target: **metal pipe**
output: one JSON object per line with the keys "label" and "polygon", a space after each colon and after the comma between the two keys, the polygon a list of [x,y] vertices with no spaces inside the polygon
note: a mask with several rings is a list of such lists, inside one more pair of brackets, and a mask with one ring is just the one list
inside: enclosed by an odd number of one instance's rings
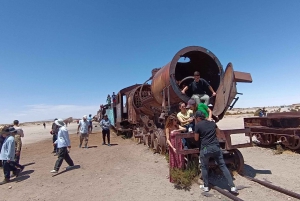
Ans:
{"label": "metal pipe", "polygon": [[295,198],[300,199],[300,194],[290,191],[274,185],[267,182],[256,179],[251,177],[246,176],[242,176],[251,181],[252,181],[256,182],[269,188],[274,190],[285,194]]}
{"label": "metal pipe", "polygon": [[211,187],[220,193],[231,199],[235,201],[244,201],[243,199],[239,198],[238,197],[223,189],[213,185],[211,185]]}

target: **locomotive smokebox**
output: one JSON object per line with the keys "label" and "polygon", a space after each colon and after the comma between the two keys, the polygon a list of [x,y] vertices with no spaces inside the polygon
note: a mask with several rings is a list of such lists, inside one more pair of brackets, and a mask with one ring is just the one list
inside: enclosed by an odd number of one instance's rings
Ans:
{"label": "locomotive smokebox", "polygon": [[[217,90],[220,83],[220,79],[223,73],[223,69],[221,64],[218,59],[213,53],[206,49],[202,47],[195,46],[191,46],[182,49],[176,54],[170,62],[159,70],[154,76],[152,80],[151,89],[154,97],[157,102],[161,104],[163,102],[163,98],[162,91],[169,86],[170,100],[171,105],[172,104],[182,101],[188,102],[189,97],[181,93],[182,88],[186,85],[193,81],[193,77],[191,77],[195,71],[199,71],[201,78],[203,78],[210,83],[210,84],[215,91]],[[188,62],[179,62],[181,57],[187,58]],[[211,95],[209,90],[207,95]]]}
{"label": "locomotive smokebox", "polygon": [[[222,118],[224,114],[237,94],[235,83],[238,82],[253,82],[250,73],[234,72],[231,62],[228,64],[225,72],[219,60],[212,52],[205,48],[197,46],[190,46],[182,49],[177,53],[169,63],[158,70],[152,78],[151,88],[152,96],[158,104],[163,105],[164,103],[164,96],[170,107],[171,106],[182,101],[187,102],[193,94],[188,90],[185,95],[181,93],[182,89],[194,80],[193,74],[196,71],[200,72],[200,77],[205,79],[218,94],[215,98],[210,100],[210,102],[213,106],[213,114]],[[207,90],[206,93],[211,97],[211,91]]]}

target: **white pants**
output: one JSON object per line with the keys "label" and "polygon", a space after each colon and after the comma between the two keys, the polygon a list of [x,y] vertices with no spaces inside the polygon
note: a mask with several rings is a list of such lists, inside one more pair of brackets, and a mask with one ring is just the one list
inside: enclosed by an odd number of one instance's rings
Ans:
{"label": "white pants", "polygon": [[209,103],[209,96],[206,94],[193,94],[191,98],[192,98],[196,101],[196,105],[197,107],[200,102],[200,99],[204,99],[205,100],[204,104],[208,105]]}

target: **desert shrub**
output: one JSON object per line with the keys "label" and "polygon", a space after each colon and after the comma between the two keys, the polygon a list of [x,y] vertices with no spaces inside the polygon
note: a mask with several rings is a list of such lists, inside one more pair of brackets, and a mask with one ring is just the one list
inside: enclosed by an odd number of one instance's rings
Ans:
{"label": "desert shrub", "polygon": [[175,168],[171,169],[171,176],[174,182],[174,183],[182,188],[187,188],[191,186],[195,178],[198,174],[198,165],[195,163],[192,164],[188,167],[190,168],[184,169]]}
{"label": "desert shrub", "polygon": [[169,163],[169,152],[167,151],[165,155],[165,160],[166,158],[167,163]]}
{"label": "desert shrub", "polygon": [[254,112],[254,116],[259,116],[259,114],[260,110],[258,109]]}

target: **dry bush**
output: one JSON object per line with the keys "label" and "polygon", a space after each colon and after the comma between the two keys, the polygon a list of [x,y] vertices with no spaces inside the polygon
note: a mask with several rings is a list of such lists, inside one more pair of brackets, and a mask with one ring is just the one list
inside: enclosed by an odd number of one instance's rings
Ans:
{"label": "dry bush", "polygon": [[171,176],[175,184],[181,187],[182,188],[189,188],[192,184],[195,178],[198,174],[198,166],[196,163],[192,163],[189,168],[182,170],[184,169],[175,168],[171,169]]}

